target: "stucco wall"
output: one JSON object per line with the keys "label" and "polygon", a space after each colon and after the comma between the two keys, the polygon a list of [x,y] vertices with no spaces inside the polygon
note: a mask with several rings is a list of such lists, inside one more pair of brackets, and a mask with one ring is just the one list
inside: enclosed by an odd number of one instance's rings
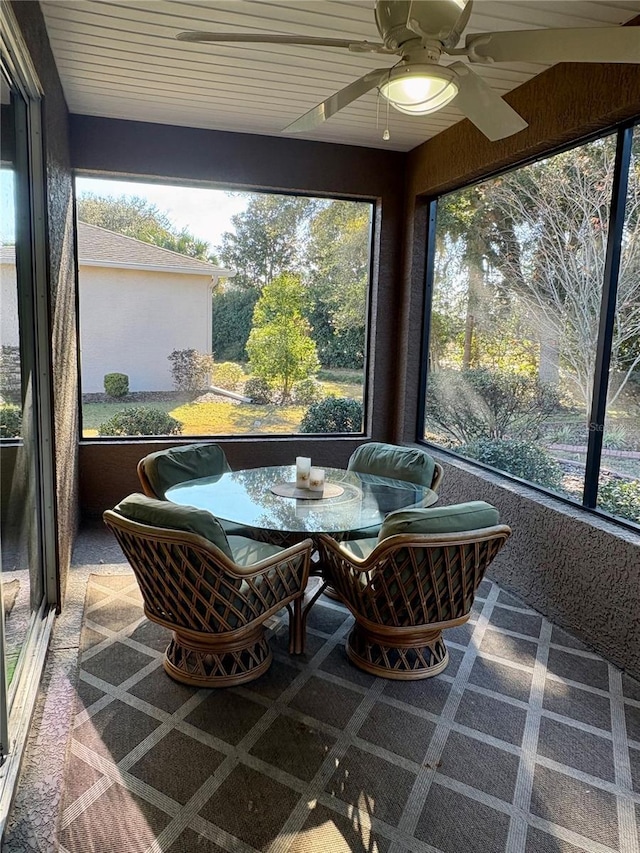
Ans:
{"label": "stucco wall", "polygon": [[119,372],[129,375],[129,391],[161,391],[174,388],[168,355],[175,349],[195,349],[200,352],[211,353],[211,276],[206,276],[82,265],[79,270],[80,310],[81,379],[83,393],[104,392],[104,373]]}
{"label": "stucco wall", "polygon": [[588,645],[636,677],[640,674],[640,536],[591,513],[539,493],[523,484],[507,482],[502,477],[446,455],[433,452],[445,469],[439,500],[440,505],[469,500],[487,500],[500,510],[501,521],[511,526],[513,535],[490,569],[491,576],[506,589],[514,592],[557,624],[574,633]]}

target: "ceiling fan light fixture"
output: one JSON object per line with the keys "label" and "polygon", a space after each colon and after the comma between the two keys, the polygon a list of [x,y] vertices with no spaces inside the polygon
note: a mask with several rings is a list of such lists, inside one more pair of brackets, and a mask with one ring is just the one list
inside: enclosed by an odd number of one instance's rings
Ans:
{"label": "ceiling fan light fixture", "polygon": [[379,86],[380,93],[398,111],[412,115],[425,115],[439,110],[451,101],[459,93],[455,74],[444,67],[427,64],[414,64],[391,69],[388,76]]}

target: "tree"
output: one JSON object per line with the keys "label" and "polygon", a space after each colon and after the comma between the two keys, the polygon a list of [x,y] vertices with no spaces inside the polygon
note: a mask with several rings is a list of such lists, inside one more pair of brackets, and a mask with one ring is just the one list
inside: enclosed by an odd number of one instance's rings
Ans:
{"label": "tree", "polygon": [[300,269],[301,248],[308,219],[317,203],[312,199],[301,197],[270,194],[255,194],[250,200],[245,210],[230,219],[236,232],[225,232],[217,251],[223,263],[235,269],[236,273],[233,282],[234,287],[259,289],[273,281],[275,277],[286,271],[296,271]]}
{"label": "tree", "polygon": [[309,291],[314,305],[308,316],[320,351],[323,364],[346,367],[362,367],[364,358],[367,295],[369,279],[371,207],[360,202],[333,200],[321,203],[310,223],[306,262]]}
{"label": "tree", "polygon": [[254,309],[253,326],[246,346],[252,372],[256,376],[265,380],[280,391],[283,400],[288,400],[293,383],[313,375],[320,368],[315,344],[309,335],[310,327],[302,312],[304,289],[299,276],[283,273],[264,287]]}
{"label": "tree", "polygon": [[215,256],[210,253],[208,243],[192,235],[185,229],[177,230],[165,213],[143,198],[123,195],[117,198],[102,197],[90,193],[79,196],[77,204],[79,221],[94,225],[185,255],[217,264]]}

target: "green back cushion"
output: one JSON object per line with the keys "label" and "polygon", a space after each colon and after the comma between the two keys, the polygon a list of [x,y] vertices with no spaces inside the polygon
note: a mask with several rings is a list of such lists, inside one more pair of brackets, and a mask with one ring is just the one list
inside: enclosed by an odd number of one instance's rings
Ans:
{"label": "green back cushion", "polygon": [[123,500],[115,507],[115,511],[127,518],[134,521],[151,526],[193,533],[197,534],[205,538],[220,549],[226,555],[233,560],[233,556],[225,532],[216,518],[207,511],[187,506],[179,506],[170,502],[156,500],[141,494],[132,494]]}
{"label": "green back cushion", "polygon": [[433,479],[435,461],[430,455],[419,449],[402,447],[376,442],[371,442],[356,449],[349,460],[348,469],[364,473],[403,480],[430,487]]}
{"label": "green back cushion", "polygon": [[499,512],[488,503],[481,501],[474,501],[455,505],[418,509],[399,510],[389,514],[383,521],[377,541],[396,534],[443,534],[469,531],[493,526],[499,523]]}
{"label": "green back cushion", "polygon": [[231,470],[222,448],[215,444],[199,444],[173,448],[150,454],[144,459],[144,470],[156,495],[164,498],[167,489],[174,485],[197,478],[213,476],[225,473]]}

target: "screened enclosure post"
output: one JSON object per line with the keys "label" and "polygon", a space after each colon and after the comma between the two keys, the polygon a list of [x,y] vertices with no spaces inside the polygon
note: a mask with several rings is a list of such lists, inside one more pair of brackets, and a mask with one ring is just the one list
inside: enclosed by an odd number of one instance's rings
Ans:
{"label": "screened enclosure post", "polygon": [[633,126],[622,129],[618,134],[609,225],[608,231],[599,327],[590,417],[588,425],[589,430],[583,499],[583,504],[591,509],[596,507],[606,411],[611,351],[614,327],[622,241],[624,226],[629,171],[633,134]]}
{"label": "screened enclosure post", "polygon": [[417,411],[416,437],[420,441],[424,440],[425,426],[425,415],[428,371],[431,311],[434,279],[437,212],[437,200],[431,200],[429,204],[427,230],[427,236],[425,282],[425,295],[423,313],[422,348],[420,366],[420,372],[419,397]]}

